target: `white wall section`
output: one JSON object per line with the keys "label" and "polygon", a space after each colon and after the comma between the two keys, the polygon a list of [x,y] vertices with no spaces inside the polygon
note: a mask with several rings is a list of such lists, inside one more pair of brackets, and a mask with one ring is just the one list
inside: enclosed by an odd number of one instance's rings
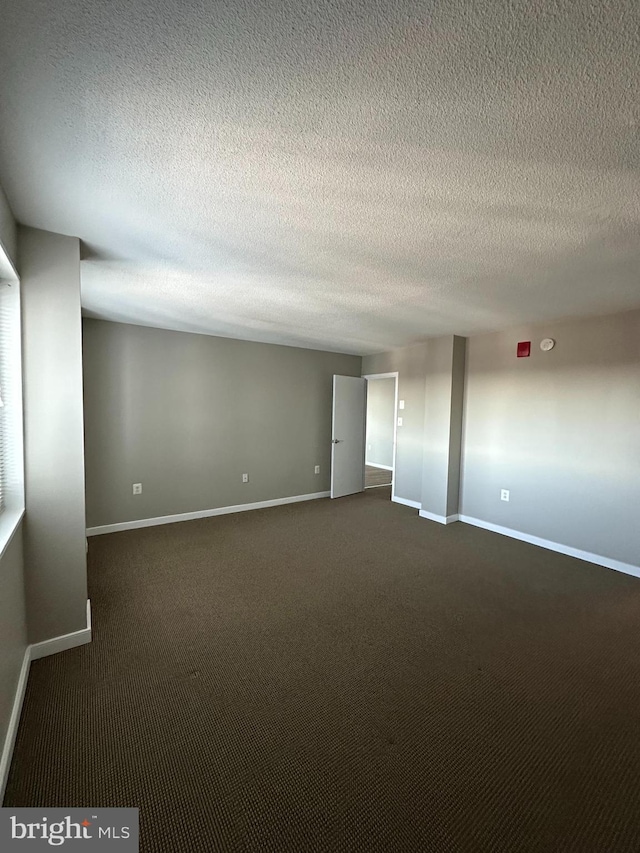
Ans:
{"label": "white wall section", "polygon": [[409,505],[420,506],[422,485],[423,436],[425,404],[425,381],[427,366],[427,348],[426,343],[412,347],[398,349],[369,356],[363,358],[363,375],[394,372],[398,372],[398,399],[405,401],[405,407],[402,411],[403,425],[397,428],[396,437],[396,456],[394,486],[395,500],[409,501]]}
{"label": "white wall section", "polygon": [[388,468],[393,467],[394,445],[394,432],[396,379],[391,378],[371,379],[367,381],[366,443],[366,464]]}
{"label": "white wall section", "polygon": [[87,581],[86,576],[82,362],[79,263],[79,243],[78,239],[28,228],[19,228],[19,242],[23,313],[26,505],[24,531],[28,625],[30,643],[36,643],[86,628]]}

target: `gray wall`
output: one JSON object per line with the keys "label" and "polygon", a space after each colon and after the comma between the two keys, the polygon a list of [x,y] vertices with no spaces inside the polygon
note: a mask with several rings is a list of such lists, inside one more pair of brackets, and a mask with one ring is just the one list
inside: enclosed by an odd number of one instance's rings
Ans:
{"label": "gray wall", "polygon": [[[16,690],[26,648],[28,643],[26,621],[24,594],[23,571],[22,524],[16,530],[0,561],[0,581],[2,585],[0,597],[0,753],[4,744],[15,697]],[[2,799],[2,791],[0,791],[0,803]]]}
{"label": "gray wall", "polygon": [[427,352],[426,344],[424,344],[363,357],[363,375],[398,371],[398,400],[405,400],[405,410],[397,413],[403,416],[403,426],[397,428],[396,445],[395,496],[420,504],[421,498],[422,480],[423,436],[425,399],[424,399]]}
{"label": "gray wall", "polygon": [[421,502],[422,509],[442,517],[458,513],[462,419],[462,406],[464,379],[465,339],[454,335],[429,340],[426,344],[425,399]]}
{"label": "gray wall", "polygon": [[[84,356],[87,522],[88,527],[235,505],[329,490],[330,481],[332,374],[361,376],[360,357],[84,319]],[[143,495],[132,496],[132,483],[143,483]],[[250,483],[241,483],[242,472],[249,472]],[[321,465],[321,474],[314,475],[314,465]]]}
{"label": "gray wall", "polygon": [[19,228],[19,255],[22,292],[24,375],[26,508],[24,536],[29,641],[34,643],[85,628],[87,595],[85,544],[82,377],[79,257],[79,239],[28,228]]}
{"label": "gray wall", "polygon": [[[636,566],[640,563],[640,527],[637,516],[640,505],[640,310],[611,316],[521,327],[498,333],[468,339],[462,489],[463,514]],[[516,359],[516,343],[523,340],[532,340],[532,357]],[[552,352],[541,353],[538,342],[546,336],[558,341]],[[500,501],[500,488],[510,489],[510,503]]]}
{"label": "gray wall", "polygon": [[17,230],[15,222],[2,187],[0,187],[0,244],[9,257],[14,266],[17,266]]}
{"label": "gray wall", "polygon": [[446,336],[427,340],[422,344],[363,357],[363,375],[398,371],[398,400],[405,400],[405,409],[396,413],[403,418],[403,426],[397,428],[396,443],[395,495],[440,516],[457,513],[465,340],[455,336]]}
{"label": "gray wall", "polygon": [[449,465],[446,516],[459,513],[461,477],[462,438],[464,407],[464,391],[466,371],[466,338],[454,336],[453,343],[451,404],[451,414],[449,444]]}
{"label": "gray wall", "polygon": [[[0,557],[0,754],[4,745],[25,651],[28,643],[24,591],[24,570],[22,541],[23,533],[21,521]],[[0,242],[13,265],[17,266],[16,228],[12,215],[1,188],[0,189]],[[3,796],[0,790],[0,802]]]}
{"label": "gray wall", "polygon": [[367,385],[366,440],[366,463],[372,465],[382,465],[390,468],[393,464],[394,424],[395,416],[395,378],[368,380]]}

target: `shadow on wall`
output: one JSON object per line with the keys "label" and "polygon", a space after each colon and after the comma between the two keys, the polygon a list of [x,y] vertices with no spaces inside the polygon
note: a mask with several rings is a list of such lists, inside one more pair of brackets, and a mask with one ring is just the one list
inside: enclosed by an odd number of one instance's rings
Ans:
{"label": "shadow on wall", "polygon": [[[640,310],[623,314],[520,328],[507,332],[473,337],[468,340],[463,453],[462,512],[466,515],[636,566],[640,552],[640,535],[635,508],[640,505],[640,479],[634,461],[640,459]],[[517,340],[532,340],[531,358],[515,358]],[[539,341],[546,336],[556,339],[556,346],[546,354],[539,349]],[[500,489],[510,489],[510,502],[500,501]]]}

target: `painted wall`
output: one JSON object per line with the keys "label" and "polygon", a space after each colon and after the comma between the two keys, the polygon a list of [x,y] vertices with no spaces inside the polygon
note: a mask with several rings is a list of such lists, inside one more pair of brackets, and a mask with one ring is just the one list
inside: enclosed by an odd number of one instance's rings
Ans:
{"label": "painted wall", "polygon": [[[361,376],[361,357],[84,319],[84,363],[87,503],[87,522],[89,527],[326,491],[330,484],[332,374]],[[143,494],[133,497],[132,483],[143,484]],[[250,483],[241,483],[243,472],[249,473]],[[321,465],[321,474],[314,475],[314,465]]]}
{"label": "painted wall", "polygon": [[24,543],[29,641],[35,643],[85,628],[87,590],[86,575],[83,435],[82,366],[79,257],[79,239],[23,227],[18,231],[22,294],[24,375],[26,515],[24,526]]}
{"label": "painted wall", "polygon": [[443,518],[458,513],[462,422],[462,412],[465,360],[465,339],[457,336],[448,336],[429,340],[426,344],[425,397],[421,506],[423,510]]}
{"label": "painted wall", "polygon": [[[635,566],[640,565],[640,527],[637,516],[640,505],[640,310],[610,316],[520,327],[503,332],[468,339],[461,512],[466,515]],[[516,358],[517,341],[532,341],[531,358]],[[548,353],[540,352],[539,341],[547,336],[556,339],[556,347]],[[500,489],[510,489],[510,502],[500,501]]]}
{"label": "painted wall", "polygon": [[[9,756],[4,747],[21,668],[28,643],[24,584],[23,527],[20,519],[22,500],[22,484],[16,476],[21,447],[5,466],[5,474],[9,476],[8,492],[5,496],[6,509],[0,517],[0,647],[0,801],[1,803]],[[10,262],[0,262],[0,276],[14,277],[11,265],[17,266],[16,225],[3,192],[0,187],[0,254],[6,253]],[[2,368],[3,394],[6,405],[2,417],[15,416],[15,429],[21,431],[20,406],[20,387],[12,388],[8,379],[8,375]],[[14,310],[19,310],[18,291],[13,282],[12,289],[3,293],[15,298]],[[16,346],[19,350],[19,341],[16,337]]]}
{"label": "painted wall", "polygon": [[396,449],[395,496],[420,504],[422,487],[423,434],[425,401],[425,382],[427,358],[427,344],[414,346],[363,357],[363,375],[388,372],[398,372],[398,398],[405,401],[405,408],[402,412],[403,426],[397,428]]}
{"label": "painted wall", "polygon": [[[23,581],[23,563],[22,524],[19,524],[0,560],[0,579],[2,586],[0,597],[0,752],[4,746],[25,651],[28,644]],[[5,778],[5,765],[9,756],[5,754],[5,761],[0,769],[0,804],[2,800],[2,787]]]}
{"label": "painted wall", "polygon": [[459,510],[461,482],[462,437],[464,409],[464,390],[466,371],[466,338],[454,336],[453,345],[451,406],[451,415],[449,445],[449,463],[447,501],[447,515],[457,514]]}
{"label": "painted wall", "polygon": [[14,266],[17,266],[17,230],[14,218],[11,211],[2,187],[0,187],[0,245],[9,257]]}
{"label": "painted wall", "polygon": [[383,466],[391,468],[393,464],[394,426],[395,410],[395,379],[390,378],[367,381],[366,443],[366,464]]}

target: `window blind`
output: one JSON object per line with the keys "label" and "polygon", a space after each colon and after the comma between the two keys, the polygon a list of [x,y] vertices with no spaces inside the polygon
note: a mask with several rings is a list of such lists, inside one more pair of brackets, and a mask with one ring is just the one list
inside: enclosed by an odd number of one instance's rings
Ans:
{"label": "window blind", "polygon": [[6,282],[0,282],[0,475],[0,513],[5,510],[10,499],[20,490],[22,457],[21,409],[20,330],[19,296],[17,283],[10,285]]}

